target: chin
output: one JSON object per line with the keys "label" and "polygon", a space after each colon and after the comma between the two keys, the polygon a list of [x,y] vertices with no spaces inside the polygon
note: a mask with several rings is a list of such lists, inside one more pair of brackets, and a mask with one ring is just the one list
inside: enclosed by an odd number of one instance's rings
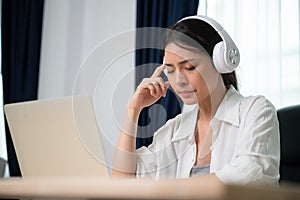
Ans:
{"label": "chin", "polygon": [[191,99],[182,99],[183,103],[187,105],[194,105],[198,103],[197,100]]}

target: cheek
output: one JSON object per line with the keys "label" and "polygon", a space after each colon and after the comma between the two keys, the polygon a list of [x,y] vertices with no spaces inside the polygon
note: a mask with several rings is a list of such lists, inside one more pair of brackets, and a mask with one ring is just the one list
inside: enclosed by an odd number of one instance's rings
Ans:
{"label": "cheek", "polygon": [[191,76],[190,75],[188,79],[190,84],[190,85],[196,89],[197,88],[201,88],[206,87],[206,82],[205,80],[199,71],[195,71],[195,74]]}
{"label": "cheek", "polygon": [[169,82],[172,88],[173,87],[175,86],[175,78],[171,75],[167,75],[167,77],[166,75],[167,79]]}
{"label": "cheek", "polygon": [[218,81],[220,74],[215,68],[212,64],[208,63],[207,66],[203,67],[200,71],[199,69],[200,77],[202,78],[199,78],[200,82],[208,88],[210,92],[213,89],[211,88],[215,88],[215,86]]}

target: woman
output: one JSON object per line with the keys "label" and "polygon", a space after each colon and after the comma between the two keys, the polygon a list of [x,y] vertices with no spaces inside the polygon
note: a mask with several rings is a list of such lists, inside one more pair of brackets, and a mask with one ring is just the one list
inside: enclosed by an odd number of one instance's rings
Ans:
{"label": "woman", "polygon": [[[113,176],[126,176],[147,177],[155,179],[170,178],[192,178],[188,180],[209,180],[217,182],[247,184],[253,183],[276,184],[279,179],[279,166],[280,152],[278,123],[274,106],[263,96],[254,96],[244,97],[238,93],[237,81],[234,70],[239,62],[239,53],[234,43],[222,27],[212,19],[202,16],[191,16],[181,20],[174,25],[171,32],[166,35],[164,46],[164,63],[156,69],[152,76],[143,80],[138,87],[128,103],[127,114],[117,145],[114,163]],[[197,104],[193,110],[181,114],[170,120],[154,134],[153,143],[148,147],[142,147],[136,150],[135,146],[136,126],[139,114],[143,108],[152,104],[165,95],[170,85],[183,102],[188,105]],[[161,77],[164,70],[169,81],[164,81]]]}

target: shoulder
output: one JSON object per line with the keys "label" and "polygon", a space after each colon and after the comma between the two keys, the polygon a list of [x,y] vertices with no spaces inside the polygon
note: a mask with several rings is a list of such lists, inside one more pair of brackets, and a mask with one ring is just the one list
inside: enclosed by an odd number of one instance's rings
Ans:
{"label": "shoulder", "polygon": [[238,125],[242,122],[248,124],[249,120],[252,121],[260,121],[262,122],[266,120],[272,120],[276,121],[277,117],[276,110],[274,106],[266,97],[261,95],[249,96],[244,96],[237,91],[232,87],[228,91],[225,97],[218,110],[217,116],[221,119],[231,122],[236,125]]}
{"label": "shoulder", "polygon": [[260,95],[255,95],[257,96],[253,96],[243,97],[240,103],[240,111],[243,112],[255,114],[260,114],[265,115],[267,114],[276,115],[276,110],[273,104],[264,96]]}
{"label": "shoulder", "polygon": [[255,95],[257,96],[253,96],[243,97],[243,98],[240,103],[240,111],[239,109],[240,116],[240,120],[242,127],[249,128],[255,132],[264,131],[268,130],[272,132],[276,131],[277,133],[278,129],[278,126],[277,111],[272,103],[264,96],[260,95]]}
{"label": "shoulder", "polygon": [[226,95],[227,105],[229,105],[229,107],[234,107],[238,105],[239,107],[239,112],[242,113],[255,112],[259,113],[268,111],[269,112],[275,113],[276,111],[275,107],[274,106],[266,97],[262,95],[259,95],[243,96],[240,92],[236,91],[232,86],[228,91]]}
{"label": "shoulder", "polygon": [[251,110],[256,111],[254,110],[260,111],[265,110],[265,109],[274,111],[276,110],[274,106],[266,97],[262,95],[258,95],[244,96],[239,92],[237,91],[232,87],[231,87],[228,92],[230,94],[227,94],[227,100],[231,102],[230,104],[233,105],[239,104],[240,108],[240,111],[247,111]]}

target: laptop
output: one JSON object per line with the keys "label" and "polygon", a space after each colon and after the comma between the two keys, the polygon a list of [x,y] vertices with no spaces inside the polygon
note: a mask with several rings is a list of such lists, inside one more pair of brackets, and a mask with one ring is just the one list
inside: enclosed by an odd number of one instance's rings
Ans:
{"label": "laptop", "polygon": [[71,97],[65,97],[58,99],[54,99],[31,101],[4,105],[5,112],[21,171],[22,177],[67,176],[109,177],[109,173],[98,126],[90,97],[86,96],[75,96]]}

